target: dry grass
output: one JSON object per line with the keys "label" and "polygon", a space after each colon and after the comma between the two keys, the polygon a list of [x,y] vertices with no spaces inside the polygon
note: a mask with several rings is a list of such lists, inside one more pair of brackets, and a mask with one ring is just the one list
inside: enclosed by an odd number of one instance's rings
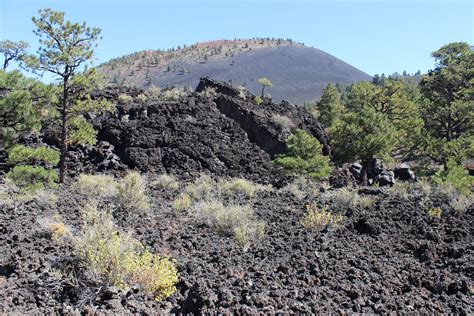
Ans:
{"label": "dry grass", "polygon": [[80,174],[77,179],[75,186],[76,190],[80,193],[88,196],[92,198],[108,198],[116,196],[118,192],[117,187],[117,182],[112,176],[108,175],[100,174],[92,175],[84,174]]}
{"label": "dry grass", "polygon": [[440,218],[442,214],[442,212],[441,208],[437,207],[432,207],[434,208],[430,208],[428,211],[429,216],[433,218]]}
{"label": "dry grass", "polygon": [[272,121],[281,131],[289,133],[290,132],[296,127],[292,120],[288,117],[284,115],[273,115],[272,117]]}
{"label": "dry grass", "polygon": [[304,217],[301,222],[304,227],[308,229],[312,229],[320,231],[327,227],[339,227],[342,222],[343,222],[344,218],[342,215],[336,215],[330,212],[325,208],[321,210],[318,210],[315,205],[306,205],[307,211]]}
{"label": "dry grass", "polygon": [[262,185],[256,184],[248,180],[241,178],[232,178],[227,180],[220,180],[218,186],[223,194],[227,196],[232,196],[241,195],[245,196],[249,198],[253,198],[255,196],[256,192],[261,191],[266,189],[266,187]]}
{"label": "dry grass", "polygon": [[161,174],[153,181],[152,181],[150,185],[155,188],[156,188],[169,191],[178,191],[180,186],[179,182],[176,178],[175,176],[166,174]]}
{"label": "dry grass", "polygon": [[137,172],[131,171],[119,182],[118,186],[118,190],[117,199],[121,207],[125,210],[131,212],[145,212],[150,210],[150,202],[148,197],[145,192],[146,190],[146,182],[144,178]]}
{"label": "dry grass", "polygon": [[467,210],[474,202],[472,196],[470,197],[467,196],[462,194],[457,194],[459,195],[454,196],[449,200],[449,204],[455,211],[459,212],[463,212]]}
{"label": "dry grass", "polygon": [[123,94],[119,94],[118,99],[119,103],[125,105],[126,105],[130,104],[133,100],[133,98],[129,95],[122,93]]}
{"label": "dry grass", "polygon": [[126,288],[132,285],[138,285],[146,291],[153,294],[156,300],[161,300],[167,298],[175,292],[178,275],[175,262],[170,258],[152,254],[129,234],[120,232],[115,228],[110,211],[104,210],[99,210],[96,204],[90,204],[84,209],[83,216],[84,224],[80,236],[75,238],[74,245],[76,251],[82,259],[86,261],[92,271],[100,276],[105,284]]}
{"label": "dry grass", "polygon": [[71,237],[71,228],[65,224],[62,218],[57,214],[52,216],[48,217],[39,218],[37,221],[40,226],[49,233],[51,234],[52,239],[57,241],[66,239]]}
{"label": "dry grass", "polygon": [[338,208],[344,208],[357,207],[368,208],[372,206],[376,201],[374,197],[366,195],[359,195],[356,190],[347,188],[343,188],[338,190],[330,191],[323,195],[322,199],[324,203],[329,204],[332,200],[332,205]]}
{"label": "dry grass", "polygon": [[185,191],[194,201],[208,200],[216,197],[217,194],[216,189],[216,183],[209,175],[203,174],[193,182],[186,187]]}
{"label": "dry grass", "polygon": [[181,194],[181,195],[177,197],[173,203],[173,208],[177,211],[179,212],[187,210],[190,208],[192,201],[190,196],[186,194]]}
{"label": "dry grass", "polygon": [[298,200],[302,200],[306,197],[315,195],[318,190],[316,183],[310,179],[305,177],[301,176],[296,178],[291,182],[287,184],[287,185],[280,189],[281,192],[288,192],[295,196]]}
{"label": "dry grass", "polygon": [[237,242],[243,247],[247,247],[252,243],[263,238],[265,230],[265,226],[264,222],[257,220],[254,215],[252,208],[248,205],[225,205],[219,201],[214,200],[210,201],[203,201],[195,204],[192,210],[195,216],[205,222],[211,227],[221,233],[229,235],[233,235]]}
{"label": "dry grass", "polygon": [[474,203],[473,194],[467,195],[462,193],[452,185],[448,183],[444,183],[442,184],[438,184],[435,188],[435,194],[439,195],[443,199],[447,201],[450,207],[454,210],[458,212],[463,212],[467,210],[469,206]]}

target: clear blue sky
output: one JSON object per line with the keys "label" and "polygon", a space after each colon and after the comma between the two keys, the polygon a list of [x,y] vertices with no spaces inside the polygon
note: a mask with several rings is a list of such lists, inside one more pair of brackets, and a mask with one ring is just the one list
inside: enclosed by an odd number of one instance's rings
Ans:
{"label": "clear blue sky", "polygon": [[32,32],[34,27],[31,19],[39,9],[48,7],[66,12],[66,19],[76,22],[86,21],[90,25],[102,28],[103,39],[96,50],[99,63],[115,57],[146,49],[161,49],[208,40],[259,37],[276,37],[289,38],[323,50],[349,63],[370,74],[401,72],[405,70],[411,73],[420,69],[423,73],[434,66],[430,53],[448,42],[463,41],[473,45],[473,0],[321,0],[280,0],[276,1],[266,0],[169,0],[165,1],[137,0],[55,0],[43,1],[21,0],[0,0],[0,39],[27,40],[35,49],[38,41]]}

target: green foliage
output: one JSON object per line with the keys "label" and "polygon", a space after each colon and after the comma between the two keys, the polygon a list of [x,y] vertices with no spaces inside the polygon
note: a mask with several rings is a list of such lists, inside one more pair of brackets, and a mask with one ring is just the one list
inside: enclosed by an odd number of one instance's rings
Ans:
{"label": "green foliage", "polygon": [[255,96],[254,100],[257,105],[259,105],[263,103],[263,101],[262,97],[258,96]]}
{"label": "green foliage", "polygon": [[[425,153],[434,159],[445,163],[452,158],[459,160],[472,154],[474,111],[474,79],[473,75],[474,69],[474,53],[468,43],[456,42],[445,45],[431,55],[436,59],[436,67],[423,77],[420,86],[426,101],[421,104],[421,108],[427,134],[423,142]],[[460,151],[462,147],[469,148],[462,144],[470,144],[470,153],[466,150]],[[458,144],[451,145],[451,141]]]}
{"label": "green foliage", "polygon": [[287,143],[288,151],[284,154],[278,155],[274,162],[279,165],[283,166],[291,175],[307,175],[313,178],[318,179],[328,177],[331,171],[331,168],[329,164],[329,157],[322,154],[322,146],[318,140],[303,130],[296,130],[296,132],[288,137]]}
{"label": "green foliage", "polygon": [[34,32],[39,38],[40,46],[37,56],[29,56],[24,60],[34,72],[40,73],[49,72],[59,77],[62,89],[61,93],[60,118],[62,127],[61,144],[60,175],[60,182],[64,181],[66,170],[66,157],[70,143],[76,143],[91,144],[95,143],[95,133],[92,126],[85,118],[85,113],[111,111],[112,105],[104,99],[94,99],[90,97],[91,90],[100,88],[101,83],[100,76],[93,70],[87,70],[86,65],[93,60],[95,43],[100,37],[101,30],[97,28],[92,28],[83,23],[72,23],[64,20],[64,13],[48,9],[38,11],[40,16],[32,19],[37,28]]}
{"label": "green foliage", "polygon": [[411,85],[400,80],[387,80],[383,86],[377,86],[367,82],[362,82],[352,86],[347,107],[351,112],[358,112],[362,110],[366,107],[371,107],[378,113],[383,114],[394,128],[395,138],[397,141],[392,149],[400,151],[405,155],[412,149],[423,126],[423,123],[420,116],[418,104],[420,96],[416,88]]}
{"label": "green foliage", "polygon": [[130,233],[126,234],[120,232],[115,228],[110,212],[98,210],[96,205],[92,204],[86,207],[84,214],[84,224],[80,238],[76,238],[74,245],[77,252],[83,260],[85,260],[93,271],[103,278],[104,284],[126,288],[133,285],[138,285],[146,291],[153,294],[156,300],[162,300],[173,294],[176,290],[175,286],[178,281],[178,274],[175,261],[170,258],[152,254],[149,250],[145,249],[139,242],[133,239]]}
{"label": "green foliage", "polygon": [[329,83],[324,90],[320,100],[317,105],[319,112],[318,119],[325,128],[330,128],[339,117],[344,109],[341,101],[341,97],[339,92],[335,85],[331,83]]}
{"label": "green foliage", "polygon": [[43,167],[39,166],[35,166],[19,165],[20,166],[15,166],[12,170],[8,172],[6,176],[13,181],[14,184],[21,188],[25,191],[35,191],[43,189],[46,187],[50,188],[54,188],[56,186],[55,182],[59,179],[55,170],[49,170]]}
{"label": "green foliage", "polygon": [[13,183],[25,191],[35,191],[46,187],[50,188],[55,187],[55,181],[57,181],[57,174],[55,170],[49,170],[42,166],[22,165],[25,164],[30,164],[47,163],[55,165],[59,162],[59,154],[56,150],[44,147],[33,148],[22,145],[15,145],[10,150],[8,154],[8,162],[15,165],[13,169],[7,173],[7,177],[13,181]]}
{"label": "green foliage", "polygon": [[333,140],[332,144],[334,147],[338,158],[344,161],[354,161],[358,159],[365,161],[369,161],[375,156],[387,157],[394,147],[396,136],[396,132],[394,127],[385,115],[377,111],[371,107],[364,107],[355,112],[351,112],[344,114],[334,127],[332,132]]}
{"label": "green foliage", "polygon": [[72,23],[64,19],[64,12],[60,12],[49,9],[39,10],[40,18],[33,17],[32,20],[37,28],[34,32],[39,38],[40,45],[39,56],[29,56],[28,59],[29,64],[39,71],[47,71],[52,72],[62,77],[74,74],[83,63],[92,59],[93,55],[93,48],[100,35],[101,30],[97,28],[92,28],[83,23]]}
{"label": "green foliage", "polygon": [[2,40],[4,41],[0,41],[0,53],[4,55],[4,61],[3,70],[5,71],[10,61],[16,61],[21,62],[27,48],[28,48],[29,44],[23,41],[15,42],[8,40]]}
{"label": "green foliage", "polygon": [[470,176],[468,172],[462,165],[457,163],[454,159],[450,159],[447,163],[444,169],[437,172],[432,178],[435,183],[439,184],[443,184],[447,183],[451,185],[464,194],[471,194],[474,183],[474,177]]}
{"label": "green foliage", "polygon": [[98,139],[96,139],[97,131],[93,127],[91,123],[86,120],[83,116],[76,116],[70,118],[69,125],[69,144],[83,144],[94,145]]}
{"label": "green foliage", "polygon": [[267,78],[265,77],[261,77],[263,78],[258,79],[258,81],[262,86],[261,96],[263,99],[264,95],[264,91],[266,87],[272,87],[273,85],[271,81]]}
{"label": "green foliage", "polygon": [[19,71],[14,71],[7,73],[0,69],[0,89],[8,92],[0,98],[0,134],[7,149],[18,140],[18,138],[30,132],[38,132],[40,129],[45,119],[55,115],[54,105],[56,104],[57,100],[55,96],[55,87],[52,85],[46,85],[36,80],[24,77]]}
{"label": "green foliage", "polygon": [[56,165],[59,161],[59,153],[55,150],[50,148],[42,147],[33,148],[22,145],[15,145],[9,150],[8,157],[8,162],[12,164],[25,163],[33,164],[37,162],[42,161]]}

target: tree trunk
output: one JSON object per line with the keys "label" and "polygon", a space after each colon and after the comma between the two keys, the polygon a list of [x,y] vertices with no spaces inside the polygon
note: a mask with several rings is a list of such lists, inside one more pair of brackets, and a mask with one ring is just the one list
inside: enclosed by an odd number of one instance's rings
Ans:
{"label": "tree trunk", "polygon": [[66,158],[68,150],[68,91],[68,77],[65,77],[63,84],[63,93],[62,116],[62,122],[61,145],[61,150],[59,167],[60,171],[59,182],[64,183],[65,178],[67,170],[67,165]]}
{"label": "tree trunk", "polygon": [[370,162],[371,160],[364,161],[364,160],[360,163],[362,164],[361,175],[361,185],[363,186],[367,186],[368,182],[368,171],[370,164]]}
{"label": "tree trunk", "polygon": [[262,86],[261,97],[263,98],[264,97],[264,93],[265,85]]}

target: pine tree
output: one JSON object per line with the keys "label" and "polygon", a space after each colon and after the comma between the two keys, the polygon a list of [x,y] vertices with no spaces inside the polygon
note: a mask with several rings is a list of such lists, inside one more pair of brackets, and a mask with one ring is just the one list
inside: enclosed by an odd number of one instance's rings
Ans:
{"label": "pine tree", "polygon": [[436,160],[446,163],[451,158],[455,158],[459,161],[464,157],[473,154],[474,140],[473,132],[474,128],[474,53],[468,43],[457,42],[445,45],[431,55],[436,59],[436,68],[423,76],[420,86],[427,101],[422,104],[422,111],[427,135],[424,146],[427,154]]}
{"label": "pine tree", "polygon": [[5,71],[8,66],[10,61],[21,61],[25,53],[26,48],[28,48],[29,44],[23,41],[15,42],[8,40],[2,40],[4,41],[0,41],[0,54],[1,52],[4,56],[4,60],[3,69]]}
{"label": "pine tree", "polygon": [[331,83],[329,83],[324,90],[320,100],[318,103],[319,112],[319,116],[318,120],[322,123],[324,127],[329,128],[333,125],[343,111],[343,106],[341,102],[341,97],[335,85]]}
{"label": "pine tree", "polygon": [[367,185],[367,173],[370,163],[374,157],[387,158],[394,147],[396,138],[396,130],[386,115],[369,106],[364,106],[355,110],[342,114],[340,118],[336,123],[332,130],[332,145],[336,154],[336,158],[343,162],[352,162],[356,160],[361,160],[362,168],[362,185]]}
{"label": "pine tree", "polygon": [[331,170],[329,163],[329,157],[322,154],[322,149],[323,147],[317,139],[303,130],[296,130],[295,133],[289,136],[287,142],[288,151],[284,154],[278,155],[274,162],[279,165],[283,166],[289,174],[296,175],[307,175],[315,179],[325,178],[330,174]]}
{"label": "pine tree", "polygon": [[61,117],[61,152],[59,165],[60,171],[59,182],[64,182],[67,170],[66,158],[70,144],[75,142],[88,143],[95,142],[94,130],[84,117],[84,112],[110,110],[112,105],[103,100],[93,100],[89,94],[93,87],[97,86],[99,79],[95,71],[83,71],[84,67],[92,60],[94,52],[93,48],[100,35],[101,30],[97,28],[92,28],[83,23],[73,23],[64,20],[64,13],[46,9],[39,11],[39,18],[33,17],[33,21],[37,28],[34,32],[39,37],[40,45],[37,56],[29,56],[27,63],[35,71],[40,73],[49,72],[60,78],[61,88],[61,103],[59,110]]}
{"label": "pine tree", "polygon": [[39,132],[45,119],[55,115],[55,109],[51,106],[57,102],[56,95],[56,87],[52,85],[46,85],[36,80],[27,78],[18,71],[6,72],[0,70],[0,90],[5,91],[4,95],[0,99],[0,128],[1,144],[7,149],[17,142],[19,138],[31,132]]}
{"label": "pine tree", "polygon": [[263,99],[264,95],[264,91],[266,87],[272,87],[273,85],[271,81],[267,78],[265,77],[261,77],[263,78],[258,79],[258,81],[262,86],[261,96]]}

